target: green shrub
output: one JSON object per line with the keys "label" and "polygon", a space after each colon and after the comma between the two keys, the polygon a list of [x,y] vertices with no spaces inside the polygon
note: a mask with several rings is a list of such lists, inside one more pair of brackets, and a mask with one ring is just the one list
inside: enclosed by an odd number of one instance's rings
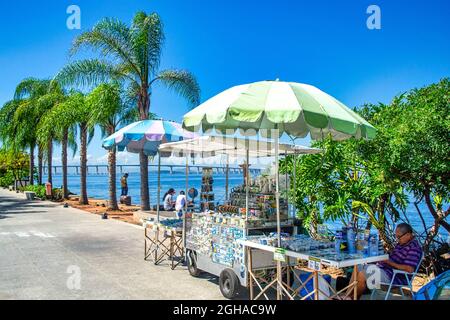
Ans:
{"label": "green shrub", "polygon": [[9,187],[10,185],[14,185],[15,178],[12,172],[9,171],[7,172],[0,173],[0,187]]}
{"label": "green shrub", "polygon": [[[30,185],[28,186],[19,188],[20,191],[25,192],[23,191],[28,191],[35,192],[37,197],[42,199],[46,199],[46,189],[45,185]],[[52,191],[52,200],[59,201],[63,199],[63,192],[62,188],[53,188]]]}
{"label": "green shrub", "polygon": [[35,193],[38,198],[45,199],[46,197],[46,192],[45,185],[30,185],[18,189],[23,192],[26,191],[28,191],[35,192]]}
{"label": "green shrub", "polygon": [[7,149],[3,146],[0,150],[0,187],[7,187],[14,184],[15,179],[22,179],[28,176],[28,170],[29,162],[28,155],[23,152],[19,152],[12,149]]}

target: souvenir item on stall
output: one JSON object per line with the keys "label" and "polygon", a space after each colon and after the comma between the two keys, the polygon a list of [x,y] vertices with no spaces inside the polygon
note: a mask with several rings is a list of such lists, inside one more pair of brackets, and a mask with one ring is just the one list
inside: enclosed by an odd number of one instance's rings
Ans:
{"label": "souvenir item on stall", "polygon": [[[266,177],[260,176],[253,181],[251,186],[249,186],[249,196],[248,200],[249,212],[249,217],[253,217],[264,220],[272,221],[276,221],[276,201],[275,194],[269,192],[270,189],[268,185],[275,182]],[[240,208],[240,212],[245,215],[246,199],[246,189],[244,185],[240,186],[234,187],[231,192],[229,200],[229,204]],[[280,202],[281,220],[284,221],[288,219],[288,207],[287,200],[283,198],[280,198]],[[259,222],[255,222],[256,226]]]}
{"label": "souvenir item on stall", "polygon": [[200,197],[200,205],[201,211],[206,211],[212,209],[214,209],[214,201],[215,199],[213,191],[213,169],[209,167],[204,167],[202,171],[202,183]]}
{"label": "souvenir item on stall", "polygon": [[241,249],[243,248],[235,241],[244,237],[244,230],[240,225],[241,217],[237,215],[224,214],[220,213],[211,214],[195,214],[190,221],[190,224],[187,229],[187,235],[188,245],[201,253],[210,257],[212,261],[226,266],[233,267],[234,263],[242,258]]}
{"label": "souvenir item on stall", "polygon": [[183,220],[181,219],[168,219],[164,220],[161,220],[160,223],[163,226],[167,228],[172,228],[179,229],[183,227]]}

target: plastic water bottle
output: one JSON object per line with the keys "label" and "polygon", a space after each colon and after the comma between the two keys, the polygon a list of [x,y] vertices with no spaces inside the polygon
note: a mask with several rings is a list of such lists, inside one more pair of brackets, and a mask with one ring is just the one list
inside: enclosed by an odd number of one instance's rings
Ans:
{"label": "plastic water bottle", "polygon": [[348,251],[351,255],[352,254],[356,253],[356,245],[355,240],[356,234],[353,228],[349,228],[347,231],[347,243]]}
{"label": "plastic water bottle", "polygon": [[336,234],[335,239],[335,244],[334,244],[336,256],[339,259],[341,256],[341,249],[342,237],[342,233],[338,231]]}
{"label": "plastic water bottle", "polygon": [[377,256],[379,253],[378,242],[378,238],[377,234],[372,234],[369,239],[369,255],[372,256]]}

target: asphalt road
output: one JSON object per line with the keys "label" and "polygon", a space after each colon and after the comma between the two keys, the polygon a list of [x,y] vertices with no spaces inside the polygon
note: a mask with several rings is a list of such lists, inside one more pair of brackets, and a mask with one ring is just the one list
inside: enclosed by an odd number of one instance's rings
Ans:
{"label": "asphalt road", "polygon": [[152,262],[144,261],[144,241],[143,228],[115,220],[101,220],[100,216],[86,213],[82,211],[47,202],[25,200],[24,196],[0,188],[0,299],[178,299],[223,299],[215,278],[204,276],[200,278],[192,278],[184,266],[172,271],[167,265],[155,266]]}

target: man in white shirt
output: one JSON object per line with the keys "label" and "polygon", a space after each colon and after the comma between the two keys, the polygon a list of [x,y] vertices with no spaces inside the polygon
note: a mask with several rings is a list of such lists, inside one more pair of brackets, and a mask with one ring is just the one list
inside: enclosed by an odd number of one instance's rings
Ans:
{"label": "man in white shirt", "polygon": [[177,197],[175,205],[175,209],[179,218],[181,218],[183,215],[183,209],[185,208],[186,202],[186,196],[184,191],[180,191],[180,193]]}

